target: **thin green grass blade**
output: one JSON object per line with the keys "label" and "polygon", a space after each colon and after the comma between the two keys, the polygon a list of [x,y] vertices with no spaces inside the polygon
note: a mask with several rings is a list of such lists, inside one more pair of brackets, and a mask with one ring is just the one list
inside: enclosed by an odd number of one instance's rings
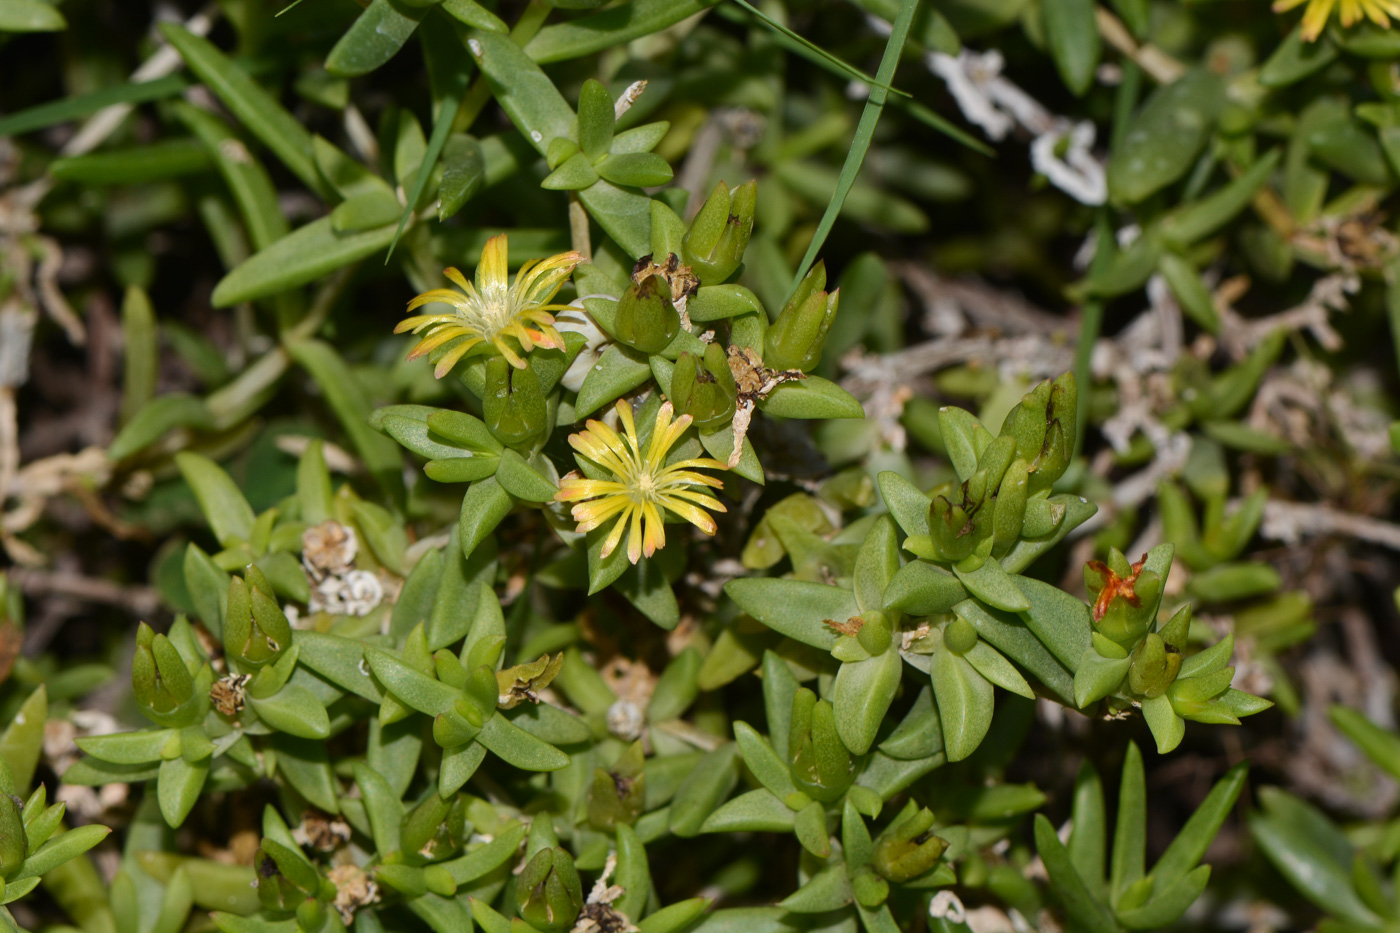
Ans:
{"label": "thin green grass blade", "polygon": [[401,236],[426,186],[452,128],[453,124],[467,88],[467,74],[465,70],[460,70],[454,75],[452,83],[444,96],[422,161],[418,171],[413,190],[409,194],[397,228],[386,255],[385,264],[388,264],[398,240]]}
{"label": "thin green grass blade", "polygon": [[978,153],[991,157],[995,157],[995,150],[980,140],[955,125],[926,106],[910,98],[896,97],[890,103],[936,131],[945,135],[956,142]]}
{"label": "thin green grass blade", "polygon": [[832,72],[861,81],[872,87],[879,86],[885,91],[900,97],[909,98],[909,94],[885,83],[828,52],[744,0],[732,0],[738,5],[789,42],[779,42],[787,49]]}
{"label": "thin green grass blade", "polygon": [[181,75],[171,75],[151,81],[123,84],[27,108],[0,119],[0,137],[17,135],[85,117],[106,107],[117,104],[138,104],[174,96],[189,86],[189,81]]}
{"label": "thin green grass blade", "polygon": [[794,277],[789,294],[795,291],[810,268],[824,243],[860,170],[887,98],[886,90],[893,80],[905,43],[917,4],[917,0],[901,0],[899,15],[894,22],[880,63],[875,82],[870,85],[870,93],[854,136],[851,148],[844,163],[833,198],[825,211]]}

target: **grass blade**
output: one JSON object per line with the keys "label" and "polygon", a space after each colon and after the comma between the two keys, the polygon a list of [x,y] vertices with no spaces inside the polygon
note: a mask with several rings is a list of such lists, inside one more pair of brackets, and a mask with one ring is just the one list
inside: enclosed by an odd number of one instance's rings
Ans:
{"label": "grass blade", "polygon": [[840,176],[835,194],[823,215],[792,282],[791,291],[795,290],[811,267],[840,212],[841,207],[859,172],[888,95],[887,90],[894,76],[917,5],[917,0],[902,0],[898,17],[894,22],[873,84]]}
{"label": "grass blade", "polygon": [[172,75],[147,82],[123,84],[27,108],[0,119],[0,136],[12,136],[79,119],[115,104],[140,104],[173,96],[189,86],[189,81],[181,75]]}

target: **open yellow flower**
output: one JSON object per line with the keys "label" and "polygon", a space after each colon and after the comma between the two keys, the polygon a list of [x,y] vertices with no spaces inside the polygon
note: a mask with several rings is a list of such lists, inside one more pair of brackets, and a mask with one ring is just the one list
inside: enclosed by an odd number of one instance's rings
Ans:
{"label": "open yellow flower", "polygon": [[617,521],[604,543],[602,557],[610,555],[620,542],[624,531],[629,531],[627,557],[635,565],[644,553],[648,558],[665,545],[664,511],[671,511],[712,536],[717,529],[713,518],[703,510],[727,511],[722,503],[693,486],[723,487],[723,480],[695,472],[695,468],[727,470],[724,463],[708,458],[687,459],[666,465],[665,456],[690,425],[692,418],[686,414],[672,422],[673,406],[667,401],[659,409],[647,449],[644,455],[629,404],[619,399],[616,408],[625,430],[625,438],[600,421],[588,420],[586,430],[568,437],[574,449],[615,476],[612,480],[588,479],[574,472],[562,479],[556,501],[577,503],[571,508],[579,533],[586,533],[617,517]]}
{"label": "open yellow flower", "polygon": [[1334,9],[1338,9],[1341,26],[1349,27],[1367,17],[1382,28],[1389,28],[1391,18],[1400,19],[1400,0],[1276,0],[1272,7],[1275,12],[1284,12],[1306,3],[1302,24],[1302,39],[1313,42],[1321,33]]}
{"label": "open yellow flower", "polygon": [[423,292],[408,303],[409,312],[429,303],[445,303],[455,307],[452,313],[416,315],[402,320],[395,329],[395,333],[425,334],[407,357],[413,360],[461,338],[436,362],[435,376],[442,379],[463,356],[479,345],[488,343],[518,369],[527,365],[509,341],[513,340],[525,354],[537,347],[563,349],[565,345],[554,324],[553,312],[569,306],[549,303],[583,257],[574,251],[523,264],[512,284],[509,280],[507,235],[501,234],[487,240],[472,284],[455,268],[444,269],[444,275],[462,291],[443,288]]}

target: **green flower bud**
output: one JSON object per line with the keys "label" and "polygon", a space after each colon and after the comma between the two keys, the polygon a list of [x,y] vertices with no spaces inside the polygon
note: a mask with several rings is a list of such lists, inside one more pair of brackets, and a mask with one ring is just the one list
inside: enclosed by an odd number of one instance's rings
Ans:
{"label": "green flower bud", "polygon": [[724,182],[720,182],[697,214],[683,240],[683,259],[692,269],[703,286],[722,283],[737,269],[752,234],[756,202],[756,181],[752,180],[730,191]]}
{"label": "green flower bud", "polygon": [[1000,435],[1015,438],[1015,457],[1034,464],[1044,446],[1046,427],[1048,422],[1047,413],[1050,401],[1050,383],[1039,384],[1017,404],[1004,419]]}
{"label": "green flower bud", "polygon": [[930,833],[934,823],[933,813],[927,808],[915,810],[912,803],[876,840],[872,865],[880,875],[896,883],[906,882],[926,873],[934,867],[947,847],[947,841]]}
{"label": "green flower bud", "polygon": [[811,371],[819,362],[827,333],[835,316],[839,301],[839,289],[829,294],[824,290],[826,279],[824,263],[818,262],[803,280],[797,290],[768,330],[765,339],[764,365],[771,369]]}
{"label": "green flower bud", "polygon": [[985,507],[984,499],[970,497],[968,483],[960,487],[946,486],[935,492],[930,505],[929,518],[930,539],[943,560],[951,562],[959,561],[971,555],[992,532],[993,509]]}
{"label": "green flower bud", "polygon": [[1175,679],[1181,667],[1182,657],[1179,651],[1168,649],[1160,634],[1152,633],[1147,635],[1135,653],[1128,675],[1129,687],[1133,693],[1149,698],[1160,696]]}
{"label": "green flower bud", "polygon": [[1077,387],[1072,374],[1066,373],[1052,382],[1043,382],[1026,395],[1004,420],[1001,435],[1015,438],[1015,456],[1031,464],[1030,492],[1035,493],[1049,488],[1063,475],[1069,464],[1077,429]]}
{"label": "green flower bud", "polygon": [[405,852],[415,853],[430,860],[441,860],[455,853],[462,845],[466,836],[465,802],[458,796],[451,801],[445,800],[436,793],[431,793],[405,817],[401,835],[401,844]]}
{"label": "green flower bud", "polygon": [[306,897],[306,893],[290,881],[282,872],[276,860],[260,847],[255,854],[254,865],[256,874],[255,881],[258,897],[265,910],[276,913],[287,913],[294,912]]}
{"label": "green flower bud", "polygon": [[703,428],[726,424],[732,421],[736,408],[737,388],[723,348],[713,343],[706,348],[703,359],[685,351],[678,357],[672,377],[670,398],[677,413],[690,415],[697,426]]}
{"label": "green flower bud", "polygon": [[667,346],[680,330],[680,316],[672,301],[671,286],[662,275],[648,275],[639,283],[633,282],[623,294],[618,303],[613,335],[623,343],[648,354],[658,353]]}
{"label": "green flower bud", "polygon": [[245,579],[231,577],[228,601],[228,611],[224,629],[224,645],[226,654],[237,666],[247,669],[257,669],[276,660],[291,644],[291,627],[271,592],[271,587],[266,578],[256,567],[249,566],[245,572]]}
{"label": "green flower bud", "polygon": [[194,679],[179,652],[165,635],[158,635],[144,623],[138,626],[137,643],[132,664],[133,693],[149,718],[161,725],[172,726],[188,725],[191,717],[199,715],[195,704],[191,703],[195,696]]}
{"label": "green flower bud", "polygon": [[494,356],[487,362],[483,403],[484,420],[494,436],[507,446],[515,447],[540,435],[547,427],[546,402],[538,377],[531,368],[515,369],[504,357]]}
{"label": "green flower bud", "polygon": [[951,621],[945,628],[943,633],[944,645],[955,654],[960,656],[965,654],[977,645],[978,635],[976,628],[965,619],[958,617]]}
{"label": "green flower bud", "polygon": [[0,794],[0,879],[11,876],[17,872],[24,863],[27,853],[27,846],[20,806],[10,794]]}
{"label": "green flower bud", "polygon": [[531,859],[516,880],[516,895],[520,918],[542,933],[560,933],[571,928],[579,914],[584,901],[581,883],[572,859],[566,850],[557,847],[542,849]]}
{"label": "green flower bud", "polygon": [[589,821],[598,829],[611,832],[619,824],[633,824],[643,811],[645,796],[644,752],[641,741],[630,744],[611,769],[596,768],[587,806]]}
{"label": "green flower bud", "polygon": [[[1060,478],[1068,467],[1077,431],[1078,390],[1073,374],[1066,372],[1056,379],[1051,387],[1049,405],[1047,435],[1058,434],[1058,439],[1050,438],[1044,447],[1040,460],[1036,465],[1036,472],[1043,480],[1047,487]],[[1054,432],[1051,426],[1059,430]]]}
{"label": "green flower bud", "polygon": [[806,688],[799,688],[793,699],[789,744],[791,749],[790,773],[796,787],[811,799],[827,802],[838,800],[852,784],[854,776],[850,755],[837,734],[833,708],[829,700],[817,700],[816,694]]}

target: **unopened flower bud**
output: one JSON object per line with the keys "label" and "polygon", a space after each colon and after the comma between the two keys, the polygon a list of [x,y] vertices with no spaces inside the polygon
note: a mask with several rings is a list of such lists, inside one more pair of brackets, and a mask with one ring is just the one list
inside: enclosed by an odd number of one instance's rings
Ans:
{"label": "unopened flower bud", "polygon": [[776,320],[768,329],[765,339],[764,365],[771,369],[810,371],[819,363],[826,336],[836,313],[839,301],[839,289],[829,294],[824,289],[826,281],[824,263],[818,262],[803,280]]}
{"label": "unopened flower bud", "polygon": [[632,824],[641,815],[645,800],[644,752],[641,742],[637,741],[628,746],[611,769],[596,768],[588,804],[589,821],[599,829],[610,832],[619,824]]}
{"label": "unopened flower bud", "polygon": [[187,725],[185,713],[197,714],[190,702],[195,693],[194,679],[179,652],[165,635],[158,635],[142,622],[138,628],[137,643],[132,663],[132,679],[134,695],[149,717],[160,724],[170,726]]}
{"label": "unopened flower bud", "polygon": [[853,783],[854,775],[850,755],[838,736],[832,705],[828,700],[819,700],[811,690],[802,687],[794,695],[789,743],[791,751],[790,773],[797,788],[812,799],[827,802],[839,799]]}
{"label": "unopened flower bud", "polygon": [[545,430],[547,418],[545,398],[537,376],[531,368],[516,369],[502,356],[494,356],[487,362],[483,403],[484,420],[494,436],[508,446],[517,446],[539,435]]}
{"label": "unopened flower bud", "polygon": [[224,627],[224,645],[226,654],[241,668],[258,669],[280,657],[291,644],[291,627],[271,591],[271,585],[257,567],[249,566],[245,572],[245,580],[234,576],[230,581],[227,616]]}
{"label": "unopened flower bud", "polygon": [[889,880],[898,883],[907,882],[931,870],[947,848],[947,841],[931,833],[934,822],[934,814],[927,808],[916,810],[911,805],[876,840],[872,863],[876,871]]}
{"label": "unopened flower bud", "polygon": [[737,388],[723,348],[713,343],[706,348],[703,358],[684,351],[678,357],[672,377],[670,397],[677,413],[690,415],[697,426],[701,428],[726,424],[732,421],[736,408]]}
{"label": "unopened flower bud", "polygon": [[986,537],[991,534],[993,509],[985,508],[984,500],[970,498],[966,483],[962,487],[948,486],[934,492],[929,511],[929,528],[931,541],[942,559],[953,563],[969,556]]}
{"label": "unopened flower bud", "polygon": [[1160,696],[1175,680],[1182,664],[1182,655],[1174,648],[1170,650],[1159,633],[1152,633],[1147,635],[1137,650],[1129,669],[1128,682],[1133,693],[1149,698]]}
{"label": "unopened flower bud", "polygon": [[753,229],[756,200],[756,181],[752,180],[730,191],[721,181],[697,214],[683,240],[683,259],[693,270],[703,286],[723,283],[739,266]]}
{"label": "unopened flower bud", "polygon": [[639,282],[631,283],[618,302],[614,336],[623,343],[647,354],[658,353],[672,341],[680,330],[680,316],[672,301],[672,287],[662,275],[648,275]]}
{"label": "unopened flower bud", "polygon": [[528,862],[516,881],[516,894],[520,917],[531,926],[542,933],[560,933],[571,928],[579,914],[584,901],[581,883],[572,859],[566,850],[557,847],[542,849]]}
{"label": "unopened flower bud", "polygon": [[448,857],[459,849],[465,840],[466,830],[465,805],[461,797],[455,797],[450,801],[444,799],[436,793],[431,793],[411,811],[405,820],[401,835],[403,851],[416,854],[431,860],[438,860]]}

